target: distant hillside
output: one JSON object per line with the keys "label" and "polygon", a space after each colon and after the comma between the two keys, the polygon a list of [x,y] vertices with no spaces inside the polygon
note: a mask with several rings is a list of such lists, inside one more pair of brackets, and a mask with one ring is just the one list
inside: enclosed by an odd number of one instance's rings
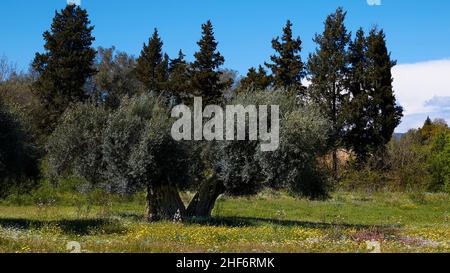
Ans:
{"label": "distant hillside", "polygon": [[406,133],[394,133],[393,138],[397,139],[395,140],[400,140],[405,134]]}

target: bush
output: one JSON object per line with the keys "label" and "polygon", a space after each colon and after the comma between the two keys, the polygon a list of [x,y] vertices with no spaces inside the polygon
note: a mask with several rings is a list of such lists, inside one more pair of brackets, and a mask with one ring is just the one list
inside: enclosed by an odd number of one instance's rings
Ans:
{"label": "bush", "polygon": [[0,102],[0,197],[3,197],[7,195],[9,190],[14,187],[21,188],[25,191],[32,187],[39,174],[38,161],[38,154],[32,142],[28,133],[24,130],[17,117],[10,113]]}
{"label": "bush", "polygon": [[426,146],[422,145],[420,132],[415,130],[411,130],[399,140],[392,140],[388,148],[387,161],[392,181],[393,188],[399,190],[422,191],[427,190],[431,178],[427,166],[428,157],[430,152]]}
{"label": "bush", "polygon": [[430,166],[430,170],[432,178],[429,189],[432,191],[442,191],[450,193],[450,132],[440,132],[436,137],[433,142],[432,147],[432,154],[429,161]]}
{"label": "bush", "polygon": [[381,150],[378,155],[372,155],[367,164],[358,168],[349,167],[341,184],[346,189],[350,189],[379,190],[383,188],[394,190],[406,191],[416,193],[421,193],[426,191],[437,192],[449,192],[450,176],[450,131],[447,125],[441,121],[432,122],[428,119],[423,128],[416,130],[411,130],[399,140],[394,139],[390,142],[385,151]]}

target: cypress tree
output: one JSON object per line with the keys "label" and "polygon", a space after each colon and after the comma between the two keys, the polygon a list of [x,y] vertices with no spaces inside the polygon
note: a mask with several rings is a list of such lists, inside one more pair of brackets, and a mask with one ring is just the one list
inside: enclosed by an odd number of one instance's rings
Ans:
{"label": "cypress tree", "polygon": [[368,111],[370,104],[368,89],[367,77],[366,75],[368,67],[366,58],[367,48],[367,41],[363,29],[358,29],[355,40],[350,42],[349,49],[349,60],[351,65],[349,69],[348,86],[348,90],[350,94],[345,104],[346,120],[347,129],[345,137],[346,146],[354,151],[357,157],[357,165],[364,163],[372,147],[372,139],[373,133],[370,127],[370,119]]}
{"label": "cypress tree", "polygon": [[47,110],[46,119],[43,123],[48,127],[43,129],[47,132],[51,131],[62,112],[72,103],[86,100],[88,95],[84,87],[88,78],[92,77],[96,72],[93,68],[96,52],[91,46],[95,39],[92,35],[92,31],[94,27],[90,25],[87,11],[75,5],[67,5],[66,8],[55,14],[50,30],[45,32],[43,35],[45,42],[45,53],[37,53],[34,60],[32,67],[38,74],[38,79],[33,85],[33,89]]}
{"label": "cypress tree", "polygon": [[369,115],[372,121],[373,135],[373,143],[375,147],[381,147],[388,143],[391,139],[395,129],[400,123],[403,116],[403,108],[398,105],[394,93],[393,86],[392,67],[396,66],[396,61],[392,60],[387,48],[385,35],[383,30],[378,31],[375,27],[371,31],[367,40],[367,52],[366,56],[368,64],[367,80],[369,85],[369,96],[371,100],[369,111]]}
{"label": "cypress tree", "polygon": [[328,16],[325,22],[325,29],[322,35],[316,35],[314,40],[317,44],[318,48],[315,53],[309,55],[308,68],[311,79],[309,95],[319,106],[321,110],[329,119],[332,123],[333,129],[329,139],[331,148],[333,149],[333,172],[336,179],[338,164],[337,151],[342,142],[342,137],[344,129],[344,118],[343,111],[345,100],[347,99],[346,82],[348,71],[348,54],[347,50],[351,35],[348,33],[344,23],[346,15],[342,8],[338,8],[335,13]]}
{"label": "cypress tree", "polygon": [[167,80],[167,75],[168,57],[162,52],[163,42],[160,37],[156,27],[152,36],[149,40],[148,44],[144,43],[143,48],[137,61],[136,71],[136,75],[138,79],[142,82],[148,91],[154,91],[159,92],[163,91]]}
{"label": "cypress tree", "polygon": [[222,82],[221,79],[222,72],[218,69],[224,64],[225,59],[217,50],[218,43],[215,39],[214,35],[213,26],[209,19],[205,24],[202,25],[202,37],[198,43],[197,43],[200,48],[198,52],[195,53],[195,60],[192,66],[193,77],[192,78],[192,87],[193,91],[196,96],[202,96],[207,103],[220,103],[223,99],[223,91],[233,83],[227,82]]}
{"label": "cypress tree", "polygon": [[280,41],[279,37],[272,40],[272,46],[276,53],[275,55],[271,56],[272,63],[266,63],[266,66],[271,69],[273,77],[273,83],[275,88],[300,92],[302,93],[305,89],[302,85],[301,81],[306,75],[304,65],[302,61],[300,53],[302,49],[302,42],[300,38],[301,37],[293,38],[292,27],[292,23],[288,20],[285,27],[283,29],[283,34]]}
{"label": "cypress tree", "polygon": [[349,52],[351,67],[349,71],[349,91],[351,95],[346,106],[347,122],[348,128],[346,134],[346,140],[347,146],[353,150],[357,156],[357,166],[365,163],[369,155],[375,153],[384,147],[391,139],[395,129],[399,125],[402,115],[402,108],[397,105],[393,90],[391,69],[397,63],[391,60],[390,55],[387,49],[384,32],[372,29],[368,37],[364,37],[364,33],[361,29],[357,33],[355,41],[350,44]]}
{"label": "cypress tree", "polygon": [[265,69],[261,66],[260,65],[257,71],[254,67],[250,68],[248,72],[246,77],[245,77],[241,80],[239,89],[242,90],[246,90],[250,89],[257,90],[265,90],[269,88],[272,82],[272,80],[271,76],[267,75],[267,73]]}

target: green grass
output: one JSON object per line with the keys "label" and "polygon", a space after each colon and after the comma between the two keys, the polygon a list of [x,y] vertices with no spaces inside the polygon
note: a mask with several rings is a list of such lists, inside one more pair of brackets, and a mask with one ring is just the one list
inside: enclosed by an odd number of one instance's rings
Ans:
{"label": "green grass", "polygon": [[91,208],[78,206],[0,206],[0,252],[69,252],[66,248],[68,242],[77,241],[84,252],[369,252],[366,241],[376,241],[380,243],[382,252],[450,252],[450,196],[443,194],[410,194],[396,193],[358,194],[341,192],[335,193],[328,201],[310,201],[302,199],[295,199],[281,193],[266,192],[256,197],[248,198],[219,198],[212,220],[195,219],[179,223],[168,222],[148,223],[142,219],[144,207],[139,198],[133,201],[119,203],[115,202],[113,206],[95,206]]}

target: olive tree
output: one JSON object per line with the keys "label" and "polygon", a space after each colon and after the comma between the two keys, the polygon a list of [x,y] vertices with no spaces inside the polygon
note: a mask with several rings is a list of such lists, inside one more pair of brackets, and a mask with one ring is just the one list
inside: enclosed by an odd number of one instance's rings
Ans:
{"label": "olive tree", "polygon": [[[265,187],[282,188],[311,197],[323,196],[326,192],[326,181],[319,170],[317,160],[323,154],[329,125],[326,119],[310,107],[298,103],[295,97],[286,93],[265,91],[250,93],[242,92],[228,102],[234,105],[276,105],[280,108],[281,137],[279,149],[272,152],[261,152],[261,142],[248,139],[241,141],[176,141],[172,138],[171,129],[174,122],[163,99],[150,95],[124,99],[119,108],[109,114],[100,108],[86,105],[81,105],[66,113],[62,122],[53,135],[49,147],[50,161],[57,173],[64,174],[66,170],[86,178],[90,183],[102,182],[112,191],[128,194],[143,190],[147,191],[147,207],[146,214],[149,220],[170,219],[178,213],[186,217],[210,217],[216,201],[221,194],[237,196],[255,194]],[[196,193],[186,208],[178,193],[183,190],[190,190]]]}
{"label": "olive tree", "polygon": [[298,107],[289,112],[286,112],[282,119],[281,125],[280,148],[272,153],[263,153],[258,151],[258,157],[262,171],[269,186],[277,188],[287,189],[294,194],[312,198],[321,198],[326,196],[327,192],[327,176],[321,169],[318,159],[326,153],[327,134],[330,128],[329,122],[320,115],[313,107]]}
{"label": "olive tree", "polygon": [[191,216],[204,217],[210,216],[216,200],[221,194],[225,194],[237,196],[242,195],[252,195],[257,193],[262,189],[268,187],[279,189],[286,189],[293,193],[313,198],[318,198],[326,196],[327,190],[327,177],[321,170],[318,159],[327,152],[326,147],[327,136],[331,126],[328,120],[312,107],[299,103],[296,97],[288,93],[264,91],[260,92],[245,92],[237,94],[229,103],[235,105],[278,105],[281,111],[280,122],[280,147],[274,152],[262,152],[260,148],[261,142],[247,139],[243,141],[225,141],[210,143],[206,151],[212,163],[208,167],[209,176],[197,187],[198,191],[188,208],[187,214]]}
{"label": "olive tree", "polygon": [[54,178],[59,178],[69,176],[73,176],[84,179],[91,184],[98,184],[103,182],[105,168],[102,149],[103,137],[108,117],[108,111],[101,107],[90,104],[78,103],[66,110],[54,131],[48,140],[46,145],[47,157],[50,175]]}
{"label": "olive tree", "polygon": [[189,173],[186,166],[186,162],[184,154],[185,148],[182,143],[178,143],[173,140],[170,133],[172,122],[168,110],[159,98],[148,95],[143,95],[138,97],[124,100],[118,110],[110,116],[104,136],[103,146],[104,160],[106,164],[106,172],[108,180],[113,190],[125,193],[131,193],[145,189],[147,193],[147,216],[149,220],[158,220],[162,218],[171,218],[177,213],[184,214],[185,208],[178,191],[188,180],[187,176]]}

